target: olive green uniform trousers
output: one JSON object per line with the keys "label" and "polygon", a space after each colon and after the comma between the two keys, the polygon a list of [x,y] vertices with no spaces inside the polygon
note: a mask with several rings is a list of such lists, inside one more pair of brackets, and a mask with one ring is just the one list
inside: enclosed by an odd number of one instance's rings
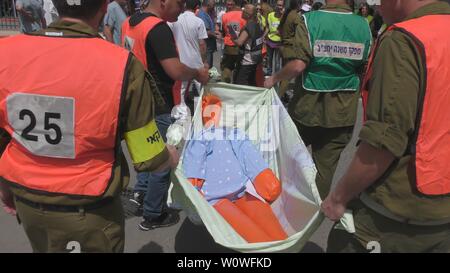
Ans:
{"label": "olive green uniform trousers", "polygon": [[316,127],[311,127],[305,126],[295,121],[294,120],[300,135],[306,146],[311,146],[313,160],[317,168],[316,182],[321,198],[325,199],[329,193],[333,179],[334,174],[342,152],[350,141],[353,133],[353,126],[332,128]]}
{"label": "olive green uniform trousers", "polygon": [[33,251],[41,253],[66,252],[123,252],[125,235],[124,231],[125,221],[123,210],[120,197],[117,197],[110,202],[98,208],[90,210],[86,210],[81,206],[78,207],[78,211],[70,212],[51,210],[40,208],[23,201],[16,199],[16,206],[18,216],[30,241]]}
{"label": "olive green uniform trousers", "polygon": [[329,235],[327,252],[336,253],[359,253],[370,252],[393,253],[450,253],[450,224],[431,226],[423,226],[413,225],[392,220],[360,204],[357,208],[353,208],[356,233],[352,234],[340,229],[333,228]]}

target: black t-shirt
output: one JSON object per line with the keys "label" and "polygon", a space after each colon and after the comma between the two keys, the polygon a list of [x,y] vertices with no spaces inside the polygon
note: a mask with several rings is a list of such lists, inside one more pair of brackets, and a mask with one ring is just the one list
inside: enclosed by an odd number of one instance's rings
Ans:
{"label": "black t-shirt", "polygon": [[244,27],[242,31],[246,31],[248,33],[250,40],[252,50],[253,49],[257,47],[258,47],[262,48],[262,44],[258,41],[257,43],[257,40],[264,36],[264,32],[261,28],[260,24],[256,22],[252,21],[248,21]]}
{"label": "black t-shirt", "polygon": [[[168,107],[165,112],[169,112],[174,105],[174,101],[172,93],[172,89],[175,81],[166,73],[161,64],[161,61],[170,58],[179,58],[179,56],[173,34],[169,26],[164,21],[154,27],[148,34],[146,38],[146,42],[145,46],[147,54],[148,71],[152,74],[161,93],[165,100]],[[135,26],[150,16],[157,16],[150,13],[135,13],[130,20],[130,25]]]}
{"label": "black t-shirt", "polygon": [[240,49],[240,53],[242,56],[241,64],[246,65],[254,65],[259,64],[262,60],[262,55],[263,37],[264,33],[260,26],[257,22],[252,21],[248,21],[244,28],[243,28],[242,32],[247,32],[249,36],[247,40]]}

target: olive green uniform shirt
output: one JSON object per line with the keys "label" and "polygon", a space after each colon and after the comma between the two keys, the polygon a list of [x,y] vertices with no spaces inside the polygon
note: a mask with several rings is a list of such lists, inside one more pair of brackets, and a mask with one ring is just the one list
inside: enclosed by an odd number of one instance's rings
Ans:
{"label": "olive green uniform shirt", "polygon": [[[367,121],[362,128],[359,136],[361,140],[376,148],[388,150],[396,159],[385,173],[367,192],[371,199],[384,207],[397,216],[421,222],[440,220],[450,218],[450,197],[429,197],[419,194],[416,188],[415,171],[411,164],[414,159],[411,155],[410,149],[413,144],[413,138],[417,129],[416,124],[418,104],[423,102],[419,100],[425,89],[426,73],[423,67],[424,58],[420,53],[412,39],[408,35],[395,30],[385,33],[382,37],[374,59],[372,79],[369,83],[369,97],[367,109]],[[412,14],[406,20],[434,14],[450,14],[450,6],[442,2],[436,2],[423,7]]]}
{"label": "olive green uniform shirt", "polygon": [[[318,126],[328,128],[354,126],[356,120],[358,101],[360,96],[359,92],[340,91],[332,92],[313,92],[304,90],[301,83],[301,76],[296,79],[294,97],[289,106],[289,112],[292,118],[304,126],[314,127]],[[291,42],[283,47],[283,58],[287,60],[298,59],[303,61],[308,65],[313,57],[312,49],[310,45],[308,32],[303,17],[302,17]],[[322,9],[331,11],[348,12],[352,10],[348,5],[327,5]]]}
{"label": "olive green uniform shirt", "polygon": [[[132,131],[143,127],[154,119],[154,113],[155,97],[160,98],[159,92],[153,79],[140,62],[133,55],[125,72],[128,76],[128,82],[124,89],[126,93],[124,102],[121,119],[124,125],[121,132],[119,132],[119,136],[123,141],[125,132]],[[65,205],[81,205],[91,203],[105,198],[118,196],[124,188],[128,185],[129,179],[129,171],[127,162],[120,147],[116,147],[120,150],[113,169],[110,185],[102,196],[98,197],[79,197],[38,192],[11,184],[11,189],[15,195],[35,202],[48,204]],[[41,31],[41,34],[47,32],[61,32],[66,36],[92,37],[93,36],[101,38],[96,31],[87,25],[65,21],[59,21],[50,25],[48,29]],[[166,147],[162,152],[152,159],[148,161],[134,165],[135,169],[139,171],[150,171],[155,169],[169,159],[169,155]],[[26,172],[26,166],[24,166],[22,171]],[[60,65],[64,65],[63,61]]]}
{"label": "olive green uniform shirt", "polygon": [[[298,14],[296,10],[292,10],[288,15],[283,25],[281,26],[280,33],[282,39],[282,43],[281,52],[284,60],[285,59],[287,58],[283,57],[287,54],[289,56],[293,56],[295,35],[296,33],[297,27],[302,23],[302,19],[301,18]],[[285,50],[287,51],[285,54]]]}

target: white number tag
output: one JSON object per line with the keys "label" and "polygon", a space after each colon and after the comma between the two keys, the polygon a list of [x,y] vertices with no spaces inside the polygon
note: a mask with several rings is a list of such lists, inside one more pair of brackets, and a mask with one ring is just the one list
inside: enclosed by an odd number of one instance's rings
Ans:
{"label": "white number tag", "polygon": [[12,128],[14,129],[13,138],[34,155],[58,158],[75,158],[74,121],[75,102],[73,98],[49,96],[19,93],[16,93],[7,97],[7,108],[8,120]]}

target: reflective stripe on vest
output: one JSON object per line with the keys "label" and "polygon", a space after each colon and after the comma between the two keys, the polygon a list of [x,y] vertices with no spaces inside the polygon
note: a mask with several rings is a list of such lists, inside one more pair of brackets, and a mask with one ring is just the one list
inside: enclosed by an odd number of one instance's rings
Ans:
{"label": "reflective stripe on vest", "polygon": [[[411,37],[415,42],[417,47],[421,53],[427,77],[424,96],[419,106],[415,141],[413,150],[415,161],[417,188],[420,193],[427,195],[445,195],[450,193],[450,168],[448,167],[450,146],[450,104],[450,86],[447,79],[450,79],[450,32],[450,15],[429,15],[397,24],[389,28],[388,31],[400,31]],[[370,66],[363,86],[366,90],[363,95],[364,106],[366,107],[369,94],[367,88],[369,82],[372,75],[372,69]]]}
{"label": "reflective stripe on vest", "polygon": [[307,29],[311,48],[313,55],[310,63],[303,74],[302,83],[305,90],[316,92],[357,91],[360,86],[360,82],[358,71],[362,68],[366,61],[370,51],[372,40],[372,35],[367,20],[360,16],[355,15],[351,13],[323,11],[315,11],[304,14],[304,19]]}
{"label": "reflective stripe on vest", "polygon": [[222,18],[223,30],[225,34],[224,40],[224,44],[227,46],[235,46],[235,45],[232,40],[231,35],[228,28],[231,27],[236,33],[238,37],[240,33],[240,32],[244,27],[246,22],[245,21],[242,17],[242,11],[231,11],[226,13],[225,13]]}
{"label": "reflective stripe on vest", "polygon": [[278,31],[278,26],[280,25],[281,19],[282,18],[278,18],[275,16],[275,12],[272,12],[268,14],[267,24],[269,29],[268,37],[271,41],[276,42],[281,42],[281,37]]}
{"label": "reflective stripe on vest", "polygon": [[116,156],[118,124],[124,77],[129,56],[129,52],[99,38],[58,38],[38,36],[21,35],[5,39],[0,44],[0,123],[0,127],[5,129],[13,138],[0,159],[0,176],[9,181],[29,189],[45,192],[81,196],[101,196],[109,185]]}
{"label": "reflective stripe on vest", "polygon": [[149,32],[158,24],[163,22],[163,20],[155,16],[150,16],[145,19],[135,26],[131,26],[129,22],[130,21],[130,17],[123,23],[122,28],[122,46],[132,52],[144,65],[146,69],[148,68],[147,59],[147,55],[145,46],[146,42],[146,38]]}
{"label": "reflective stripe on vest", "polygon": [[261,29],[265,30],[267,24],[266,19],[265,17],[260,14],[258,14],[258,22],[261,28]]}

